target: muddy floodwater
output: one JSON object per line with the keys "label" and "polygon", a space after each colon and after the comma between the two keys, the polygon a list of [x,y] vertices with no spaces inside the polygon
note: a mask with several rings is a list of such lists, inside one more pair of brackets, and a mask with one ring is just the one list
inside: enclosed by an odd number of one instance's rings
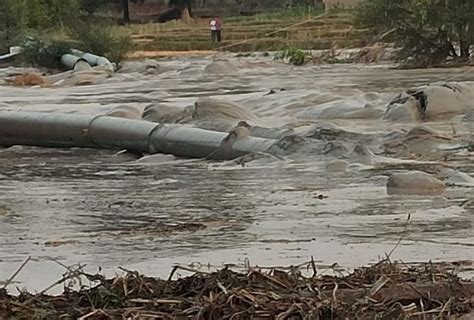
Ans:
{"label": "muddy floodwater", "polygon": [[[320,152],[326,147],[315,142],[313,151],[297,152],[280,157],[262,157],[241,165],[231,161],[224,162],[176,158],[170,155],[155,155],[147,161],[137,161],[136,156],[113,151],[86,149],[53,149],[16,146],[0,149],[0,280],[6,280],[27,256],[34,257],[16,280],[31,289],[41,289],[60,277],[64,269],[54,259],[66,265],[82,262],[90,272],[100,267],[109,274],[120,271],[119,266],[166,278],[175,262],[196,268],[214,268],[229,264],[240,267],[247,263],[263,266],[300,264],[313,257],[321,269],[336,263],[345,269],[376,262],[403,239],[391,258],[412,262],[425,261],[472,261],[474,257],[474,192],[471,184],[448,184],[443,194],[430,196],[388,195],[386,185],[391,170],[400,169],[435,171],[437,166],[448,166],[474,178],[473,153],[464,149],[445,158],[403,159],[379,155],[376,149],[367,157],[344,157],[350,167],[342,172],[330,173],[326,168],[328,162],[339,158]],[[96,85],[52,88],[0,86],[0,110],[103,114],[117,106],[128,105],[141,110],[151,103],[182,107],[190,106],[200,97],[214,97],[235,102],[258,116],[257,124],[267,127],[294,128],[296,133],[317,124],[332,125],[359,136],[361,145],[379,139],[393,131],[413,128],[417,124],[383,121],[381,117],[386,105],[395,95],[408,88],[438,81],[474,81],[474,69],[393,70],[390,65],[342,65],[294,67],[266,58],[237,58],[229,55],[226,60],[233,64],[231,71],[223,73],[206,72],[205,67],[212,62],[213,57],[171,59],[160,61],[158,74],[138,73],[139,65],[133,65]],[[371,104],[381,112],[380,117],[361,119],[321,119],[312,115],[316,107],[329,101],[350,106]],[[451,120],[424,123],[439,132],[472,140],[472,121]]]}

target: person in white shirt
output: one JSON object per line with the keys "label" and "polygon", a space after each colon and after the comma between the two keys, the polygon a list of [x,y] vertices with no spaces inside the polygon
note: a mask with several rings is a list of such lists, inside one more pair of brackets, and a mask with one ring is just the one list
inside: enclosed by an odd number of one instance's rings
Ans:
{"label": "person in white shirt", "polygon": [[212,18],[209,23],[211,34],[211,36],[212,42],[216,43],[221,41],[221,36],[222,22],[220,18],[218,17],[214,17],[216,18]]}

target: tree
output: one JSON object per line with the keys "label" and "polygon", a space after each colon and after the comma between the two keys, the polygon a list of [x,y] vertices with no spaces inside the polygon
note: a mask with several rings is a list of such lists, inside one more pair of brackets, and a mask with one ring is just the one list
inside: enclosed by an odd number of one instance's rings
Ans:
{"label": "tree", "polygon": [[85,12],[89,15],[91,15],[102,9],[112,6],[116,6],[117,4],[115,0],[79,0],[80,8],[81,11]]}
{"label": "tree", "polygon": [[26,18],[23,13],[26,9],[26,4],[24,1],[12,0],[2,0],[0,3],[0,54],[8,52],[10,46],[19,44],[15,43],[22,34],[26,27]]}
{"label": "tree", "polygon": [[183,21],[187,21],[191,20],[191,15],[190,13],[192,5],[193,0],[170,0],[169,3],[170,6],[179,9],[181,12],[181,18]]}
{"label": "tree", "polygon": [[460,49],[459,52],[459,57],[464,60],[469,59],[470,55],[470,48],[474,43],[474,1],[470,0],[449,0],[449,10],[446,11],[448,22],[450,20],[452,32],[458,39]]}
{"label": "tree", "polygon": [[398,57],[402,62],[422,66],[427,66],[444,63],[448,60],[464,61],[470,58],[470,48],[474,43],[474,1],[470,0],[366,0],[357,10],[357,20],[359,24],[377,34],[381,40],[394,42],[400,49]]}
{"label": "tree", "polygon": [[122,0],[123,19],[123,22],[126,24],[130,24],[129,6],[129,1],[127,0]]}
{"label": "tree", "polygon": [[[59,58],[73,47],[105,56],[115,62],[119,62],[133,46],[130,35],[117,35],[113,29],[113,20],[105,18],[100,15],[94,15],[99,9],[105,6],[119,3],[123,0],[0,0],[0,54],[8,52],[9,46],[18,45],[23,46],[22,59],[31,64],[57,68],[59,64]],[[53,32],[61,26],[61,33]],[[64,34],[69,35],[64,41]]]}

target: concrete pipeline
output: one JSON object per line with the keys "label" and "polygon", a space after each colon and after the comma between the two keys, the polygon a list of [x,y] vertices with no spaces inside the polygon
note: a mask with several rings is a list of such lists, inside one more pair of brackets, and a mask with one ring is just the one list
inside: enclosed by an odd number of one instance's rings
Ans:
{"label": "concrete pipeline", "polygon": [[78,115],[56,113],[24,112],[5,111],[0,113],[0,146],[7,147],[15,145],[23,145],[43,147],[75,147],[120,150],[126,149],[130,151],[141,153],[163,153],[192,158],[209,158],[217,160],[229,160],[250,153],[269,152],[270,148],[276,145],[277,140],[259,138],[248,136],[239,138],[226,148],[224,153],[217,152],[225,141],[227,133],[204,130],[180,125],[172,125],[160,124],[139,120],[133,120],[102,115],[98,116]]}
{"label": "concrete pipeline", "polygon": [[99,56],[89,53],[85,53],[81,51],[75,49],[71,49],[71,53],[66,54],[62,55],[61,60],[62,64],[69,69],[76,69],[76,65],[79,63],[86,63],[90,66],[96,66],[101,67],[108,71],[112,73],[117,69],[115,63],[111,63],[107,58]]}

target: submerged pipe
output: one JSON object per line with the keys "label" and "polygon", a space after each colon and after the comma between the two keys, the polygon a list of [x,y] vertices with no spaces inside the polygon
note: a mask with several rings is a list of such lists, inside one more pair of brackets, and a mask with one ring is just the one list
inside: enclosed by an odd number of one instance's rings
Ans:
{"label": "submerged pipe", "polygon": [[84,53],[82,56],[90,65],[95,66],[99,66],[103,67],[107,70],[114,72],[116,68],[116,65],[110,62],[107,58],[89,53]]}
{"label": "submerged pipe", "polygon": [[85,53],[79,50],[75,49],[71,49],[71,54],[65,54],[61,57],[61,61],[67,68],[73,69],[78,61],[83,61],[87,62],[91,66],[99,66],[103,67],[107,70],[114,72],[116,68],[116,65],[108,60],[107,58],[90,53]]}
{"label": "submerged pipe", "polygon": [[[228,133],[205,130],[178,125],[157,124],[141,120],[133,120],[102,115],[96,116],[32,112],[0,112],[0,146],[7,147],[15,145],[23,145],[45,147],[76,147],[120,150],[125,149],[141,153],[163,153],[194,158],[204,158],[215,153]],[[219,159],[232,159],[245,154],[255,152],[267,152],[277,141],[273,140],[247,136],[236,140],[227,150],[225,155],[219,155]]]}
{"label": "submerged pipe", "polygon": [[112,64],[107,58],[96,55],[89,53],[84,53],[82,56],[82,58],[86,60],[92,65],[103,66]]}
{"label": "submerged pipe", "polygon": [[6,60],[11,58],[21,53],[23,49],[22,47],[18,46],[14,46],[9,48],[9,53],[2,55],[0,55],[0,61],[2,60]]}
{"label": "submerged pipe", "polygon": [[66,67],[69,69],[73,69],[75,68],[77,63],[81,61],[86,62],[88,61],[85,59],[72,54],[63,54],[61,58],[61,63]]}

